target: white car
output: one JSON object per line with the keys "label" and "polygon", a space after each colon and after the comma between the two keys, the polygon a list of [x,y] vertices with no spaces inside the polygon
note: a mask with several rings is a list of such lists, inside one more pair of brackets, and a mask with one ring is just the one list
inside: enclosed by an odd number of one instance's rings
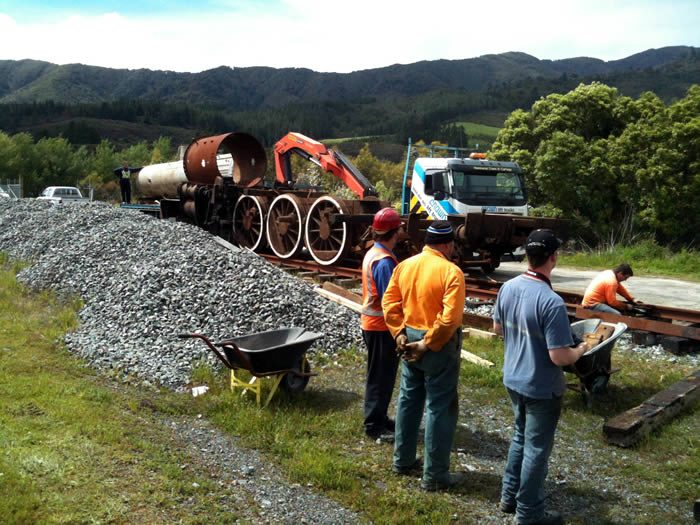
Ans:
{"label": "white car", "polygon": [[48,201],[54,204],[69,203],[86,203],[90,200],[83,197],[78,188],[74,187],[54,186],[50,186],[45,189],[37,199]]}

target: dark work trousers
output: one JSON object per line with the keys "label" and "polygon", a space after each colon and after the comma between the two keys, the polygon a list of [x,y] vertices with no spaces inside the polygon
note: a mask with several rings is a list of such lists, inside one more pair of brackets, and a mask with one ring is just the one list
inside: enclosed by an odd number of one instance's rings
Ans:
{"label": "dark work trousers", "polygon": [[131,185],[130,180],[125,178],[121,178],[120,181],[121,198],[122,202],[126,203],[130,203],[131,199]]}
{"label": "dark work trousers", "polygon": [[363,338],[368,350],[367,370],[364,409],[364,424],[366,435],[377,436],[386,430],[394,430],[387,427],[389,419],[387,413],[394,387],[399,361],[399,357],[396,351],[396,344],[389,331],[363,331]]}

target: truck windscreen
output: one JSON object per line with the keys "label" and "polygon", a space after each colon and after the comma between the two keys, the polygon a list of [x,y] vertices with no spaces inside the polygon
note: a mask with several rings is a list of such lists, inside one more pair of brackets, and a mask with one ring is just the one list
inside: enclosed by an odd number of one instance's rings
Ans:
{"label": "truck windscreen", "polygon": [[454,198],[468,205],[501,205],[520,206],[526,204],[526,198],[522,178],[519,173],[494,171],[485,172],[469,172],[452,170],[454,186],[452,191]]}

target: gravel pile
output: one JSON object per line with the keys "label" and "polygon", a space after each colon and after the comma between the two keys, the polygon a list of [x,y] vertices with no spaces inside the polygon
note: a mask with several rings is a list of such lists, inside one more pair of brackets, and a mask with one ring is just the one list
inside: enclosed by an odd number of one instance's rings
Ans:
{"label": "gravel pile", "polygon": [[273,266],[250,252],[224,249],[209,233],[190,225],[157,219],[135,211],[122,210],[103,203],[57,206],[34,200],[0,201],[0,250],[32,264],[17,275],[20,281],[35,289],[52,288],[62,294],[77,294],[84,300],[79,329],[66,337],[67,347],[95,366],[123,379],[136,378],[146,384],[158,384],[176,389],[184,387],[189,381],[193,365],[203,360],[219,363],[201,341],[177,339],[177,333],[200,332],[215,340],[283,327],[299,327],[325,334],[311,350],[332,354],[352,346],[363,349],[357,315],[321,297],[307,284]]}

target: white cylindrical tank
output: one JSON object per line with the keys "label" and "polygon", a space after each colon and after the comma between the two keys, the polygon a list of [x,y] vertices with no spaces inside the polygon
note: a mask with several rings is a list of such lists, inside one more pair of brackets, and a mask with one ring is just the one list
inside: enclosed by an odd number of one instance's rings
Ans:
{"label": "white cylindrical tank", "polygon": [[177,190],[181,184],[187,182],[187,177],[184,171],[183,160],[146,166],[139,171],[136,181],[137,185],[144,198],[178,198]]}

